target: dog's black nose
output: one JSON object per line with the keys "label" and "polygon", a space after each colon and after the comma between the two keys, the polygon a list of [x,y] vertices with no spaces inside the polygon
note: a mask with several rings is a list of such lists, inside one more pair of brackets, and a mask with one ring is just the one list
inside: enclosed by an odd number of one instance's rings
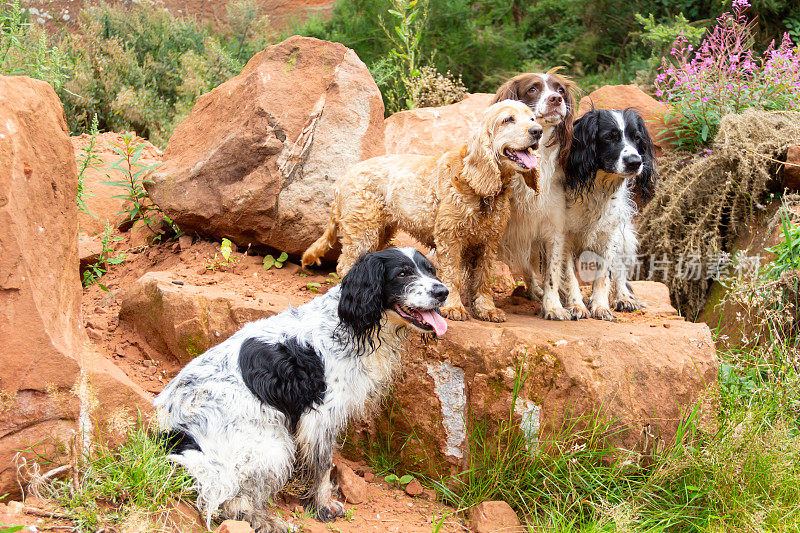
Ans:
{"label": "dog's black nose", "polygon": [[623,156],[622,161],[626,168],[630,169],[638,167],[642,162],[642,157],[638,154],[628,154]]}
{"label": "dog's black nose", "polygon": [[547,103],[551,105],[559,105],[562,101],[562,96],[558,94],[554,94],[550,96],[549,96],[547,100]]}
{"label": "dog's black nose", "polygon": [[542,135],[542,127],[537,124],[538,125],[531,126],[528,130],[532,137],[536,140],[540,139]]}
{"label": "dog's black nose", "polygon": [[433,297],[442,302],[446,300],[449,294],[449,291],[445,285],[441,284],[437,284],[432,288],[431,293]]}

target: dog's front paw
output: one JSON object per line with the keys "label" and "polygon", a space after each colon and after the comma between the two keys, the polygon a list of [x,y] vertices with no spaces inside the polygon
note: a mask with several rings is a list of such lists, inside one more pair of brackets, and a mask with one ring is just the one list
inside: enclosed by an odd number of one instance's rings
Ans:
{"label": "dog's front paw", "polygon": [[445,306],[440,309],[440,314],[446,318],[450,320],[459,321],[463,321],[468,320],[469,314],[466,308],[462,305],[455,305],[451,306]]}
{"label": "dog's front paw", "polygon": [[570,305],[566,308],[574,319],[577,320],[589,318],[590,314],[588,309],[582,302]]}
{"label": "dog's front paw", "polygon": [[568,321],[574,319],[572,314],[566,309],[560,306],[555,307],[542,308],[542,316],[545,320]]}
{"label": "dog's front paw", "polygon": [[497,322],[506,322],[506,317],[505,313],[501,310],[495,307],[483,308],[476,307],[472,310],[474,311],[474,316],[479,319],[484,321]]}
{"label": "dog's front paw", "polygon": [[323,522],[329,522],[334,520],[337,518],[345,516],[346,512],[344,505],[338,501],[331,499],[327,504],[316,508],[315,516],[318,521]]}
{"label": "dog's front paw", "polygon": [[596,304],[590,304],[590,313],[591,317],[600,320],[611,321],[615,321],[615,316],[608,307],[602,305]]}
{"label": "dog's front paw", "polygon": [[614,307],[616,311],[627,312],[633,312],[643,308],[645,306],[640,302],[633,296],[629,296],[617,300]]}

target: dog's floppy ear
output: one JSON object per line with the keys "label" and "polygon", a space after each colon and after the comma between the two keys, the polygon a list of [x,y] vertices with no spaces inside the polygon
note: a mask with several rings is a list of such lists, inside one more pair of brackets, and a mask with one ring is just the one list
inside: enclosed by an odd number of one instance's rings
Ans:
{"label": "dog's floppy ear", "polygon": [[638,136],[637,141],[637,150],[643,158],[643,167],[641,172],[636,178],[635,183],[635,187],[641,199],[645,203],[652,199],[655,192],[655,187],[657,179],[657,172],[655,166],[654,146],[646,126],[644,119],[634,109],[627,109],[624,113],[634,115]]}
{"label": "dog's floppy ear", "polygon": [[493,104],[505,100],[520,100],[519,87],[520,77],[518,76],[507,80],[497,91],[491,103]]}
{"label": "dog's floppy ear", "polygon": [[365,254],[357,261],[342,280],[340,298],[338,306],[338,315],[342,324],[346,327],[359,349],[363,349],[366,345],[372,346],[372,336],[380,326],[385,304],[385,289],[384,264],[380,257],[374,254]]}
{"label": "dog's floppy ear", "polygon": [[599,125],[599,111],[589,111],[574,123],[574,136],[565,167],[565,188],[572,193],[582,194],[590,190],[598,168],[596,142]]}
{"label": "dog's floppy ear", "polygon": [[464,158],[464,165],[462,169],[462,178],[473,190],[479,197],[493,197],[499,194],[502,189],[502,181],[501,172],[493,150],[493,130],[496,113],[488,111],[467,145],[467,152]]}
{"label": "dog's floppy ear", "polygon": [[579,91],[577,84],[569,78],[560,74],[555,74],[564,67],[554,67],[546,73],[555,78],[564,87],[565,91],[564,100],[565,98],[566,114],[563,121],[556,127],[555,136],[560,146],[558,156],[558,162],[562,168],[566,167],[567,162],[573,139],[573,130],[575,118],[577,111],[577,103],[576,96]]}

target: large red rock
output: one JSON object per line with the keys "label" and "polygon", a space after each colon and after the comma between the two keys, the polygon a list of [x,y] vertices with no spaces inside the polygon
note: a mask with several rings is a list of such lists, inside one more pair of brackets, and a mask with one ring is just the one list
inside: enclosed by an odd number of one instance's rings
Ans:
{"label": "large red rock", "polygon": [[128,325],[159,353],[185,363],[228,338],[246,323],[281,312],[290,305],[298,306],[301,302],[284,295],[271,293],[256,293],[250,298],[220,287],[192,285],[184,282],[169,272],[148,272],[123,292],[120,313],[120,321]]}
{"label": "large red rock", "polygon": [[[668,442],[674,438],[681,416],[707,394],[706,387],[715,383],[718,367],[715,346],[707,325],[690,323],[669,312],[670,306],[653,298],[665,298],[666,290],[646,290],[645,285],[660,285],[653,282],[633,282],[635,293],[656,312],[618,313],[618,323],[593,320],[559,323],[512,312],[502,325],[478,321],[452,322],[444,338],[425,345],[412,336],[408,353],[403,356],[402,373],[395,382],[392,396],[378,416],[354,427],[344,451],[353,458],[376,442],[389,442],[404,468],[438,477],[464,470],[468,466],[470,434],[476,427],[493,428],[513,412],[516,422],[534,447],[539,440],[551,438],[581,416],[597,414],[611,423],[610,444],[636,451],[644,428]],[[513,387],[521,369],[526,378],[512,407]]]}
{"label": "large red rock", "polygon": [[[97,135],[91,152],[95,157],[89,167],[84,171],[83,180],[84,193],[83,200],[89,212],[78,211],[78,223],[80,231],[90,235],[101,233],[105,230],[107,224],[114,227],[126,217],[120,214],[124,207],[124,199],[114,197],[124,194],[124,189],[104,182],[124,180],[125,176],[120,170],[112,169],[113,164],[120,160],[121,156],[114,152],[114,148],[122,143],[120,133],[108,132]],[[161,151],[147,141],[142,141],[143,148],[138,162],[144,165],[154,165],[161,160]],[[86,150],[92,141],[90,135],[84,134],[71,138],[78,164],[81,165],[86,156]]]}
{"label": "large red rock", "polygon": [[241,245],[249,243],[267,245],[298,256],[321,235],[328,219],[334,181],[356,162],[384,153],[383,105],[381,95],[369,72],[353,51],[339,44],[298,36],[294,36],[254,56],[239,75],[201,97],[186,120],[178,126],[166,148],[163,165],[152,176],[153,182],[147,187],[151,197],[184,231],[229,238]]}
{"label": "large red rock", "polygon": [[470,94],[460,102],[446,106],[421,108],[398,112],[385,119],[385,145],[387,154],[403,154],[408,153],[426,155],[439,155],[456,144],[466,142],[472,131],[480,122],[486,108],[490,105],[494,95],[485,93]]}
{"label": "large red rock", "polygon": [[582,115],[591,109],[625,109],[630,107],[636,109],[642,116],[646,122],[648,131],[657,148],[657,156],[664,150],[673,149],[675,137],[674,133],[668,131],[663,117],[671,110],[669,106],[654,99],[638,87],[634,85],[608,85],[599,88],[582,98],[579,103],[578,117]]}
{"label": "large red rock", "polygon": [[800,145],[795,145],[788,148],[786,158],[786,163],[783,167],[782,174],[782,186],[794,191],[800,191]]}
{"label": "large red rock", "polygon": [[[89,416],[97,400],[114,407],[122,405],[147,409],[148,398],[118,370],[90,351],[81,324],[80,304],[82,292],[78,269],[77,212],[76,200],[77,176],[74,154],[60,102],[49,84],[26,77],[0,77],[0,250],[0,425],[0,494],[18,491],[12,459],[17,450],[39,446],[38,451],[50,453],[48,442],[68,441],[81,411]],[[87,387],[75,386],[87,382]]]}

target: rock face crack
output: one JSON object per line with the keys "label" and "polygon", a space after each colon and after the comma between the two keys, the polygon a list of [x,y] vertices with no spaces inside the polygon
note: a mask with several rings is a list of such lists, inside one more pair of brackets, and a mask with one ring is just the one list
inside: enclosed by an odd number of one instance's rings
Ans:
{"label": "rock face crack", "polygon": [[437,364],[427,363],[427,373],[434,379],[434,391],[440,401],[446,439],[443,454],[461,459],[464,457],[463,447],[466,439],[466,388],[464,370],[447,362],[442,362]]}
{"label": "rock face crack", "polygon": [[310,115],[308,123],[293,143],[284,145],[284,149],[277,160],[277,165],[283,177],[283,186],[285,187],[292,182],[296,178],[298,171],[302,169],[302,165],[311,149],[317,124],[324,110],[325,103],[327,96],[327,89],[317,101]]}

